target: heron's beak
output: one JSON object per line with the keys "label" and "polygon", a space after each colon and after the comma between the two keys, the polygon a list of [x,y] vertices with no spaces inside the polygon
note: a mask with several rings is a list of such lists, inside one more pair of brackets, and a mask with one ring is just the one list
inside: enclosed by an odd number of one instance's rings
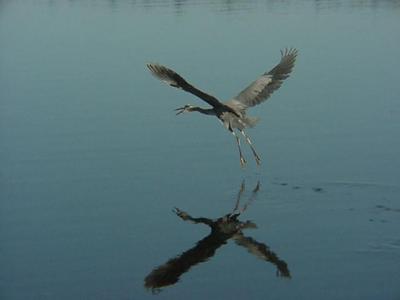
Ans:
{"label": "heron's beak", "polygon": [[176,115],[178,115],[184,112],[185,112],[186,108],[185,107],[181,107],[174,110],[177,111]]}
{"label": "heron's beak", "polygon": [[250,221],[245,221],[247,222],[243,222],[240,224],[240,228],[243,229],[256,229],[257,227],[258,226],[254,223]]}

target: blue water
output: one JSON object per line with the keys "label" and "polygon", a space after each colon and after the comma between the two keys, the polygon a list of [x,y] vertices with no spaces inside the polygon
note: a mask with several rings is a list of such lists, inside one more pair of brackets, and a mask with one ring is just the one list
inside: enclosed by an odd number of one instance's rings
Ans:
{"label": "blue water", "polygon": [[[244,299],[400,299],[400,260],[399,215],[400,175],[400,109],[399,94],[400,1],[44,1],[0,0],[0,299],[9,299]],[[240,168],[235,139],[214,118],[194,113],[175,116],[174,109],[188,103],[207,106],[194,96],[164,85],[150,75],[145,65],[149,62],[159,62],[172,68],[198,87],[224,100],[236,95],[252,81],[279,61],[279,49],[297,47],[299,54],[293,73],[267,102],[250,110],[249,115],[261,117],[256,127],[248,131],[262,160],[262,165],[257,167],[248,148],[242,145],[248,163],[245,169]],[[202,217],[214,221],[233,211],[242,183],[244,188],[237,211],[243,211],[236,222],[252,221],[258,228],[244,228],[242,234],[253,246],[245,247],[234,241],[239,236],[215,233],[218,243],[202,245],[199,241],[210,235],[210,228],[204,224],[189,224],[173,213],[174,206],[194,217]],[[145,286],[145,278],[174,258],[186,265],[176,284]],[[279,273],[276,260],[286,263],[290,278]],[[255,254],[255,248],[269,251],[269,261]],[[165,276],[178,272],[171,266]],[[259,181],[259,191],[251,194]]]}

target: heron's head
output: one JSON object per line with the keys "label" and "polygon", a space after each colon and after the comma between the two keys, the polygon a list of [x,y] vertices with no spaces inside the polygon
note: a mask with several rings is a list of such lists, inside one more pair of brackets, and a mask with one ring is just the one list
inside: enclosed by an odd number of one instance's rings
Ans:
{"label": "heron's head", "polygon": [[192,112],[194,110],[195,106],[188,104],[184,106],[176,109],[174,110],[177,111],[176,115],[178,115],[185,112]]}

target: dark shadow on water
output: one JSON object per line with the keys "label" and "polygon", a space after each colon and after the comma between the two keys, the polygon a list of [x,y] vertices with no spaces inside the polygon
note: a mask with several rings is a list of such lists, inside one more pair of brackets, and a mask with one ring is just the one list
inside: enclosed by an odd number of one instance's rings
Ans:
{"label": "dark shadow on water", "polygon": [[[336,11],[342,9],[348,10],[351,9],[370,9],[374,10],[383,7],[391,9],[400,9],[400,0],[365,0],[361,1],[357,0],[318,0],[301,2],[293,0],[276,0],[258,1],[228,0],[216,2],[209,1],[203,2],[198,2],[191,0],[168,0],[164,1],[156,0],[104,0],[100,1],[94,1],[91,5],[107,4],[112,11],[116,12],[127,7],[134,9],[141,7],[148,9],[159,8],[172,8],[177,15],[181,15],[185,13],[188,7],[207,6],[216,11],[226,14],[230,14],[238,12],[248,12],[263,9],[274,12],[282,8],[294,7],[296,9],[309,3],[312,4],[317,12],[329,11]],[[86,3],[85,1],[73,0],[68,1],[73,4]],[[52,6],[58,1],[48,0],[47,5]],[[0,8],[4,3],[11,2],[10,0],[0,0]]]}
{"label": "dark shadow on water", "polygon": [[188,221],[195,224],[204,224],[210,227],[211,233],[196,243],[194,247],[169,260],[164,264],[157,267],[149,274],[144,278],[144,286],[154,293],[158,293],[164,287],[176,284],[179,280],[181,275],[189,271],[191,267],[208,260],[213,257],[217,249],[226,244],[229,240],[233,240],[236,245],[243,247],[250,253],[262,260],[273,264],[276,268],[276,275],[282,277],[290,278],[291,276],[286,262],[278,257],[278,255],[269,249],[267,245],[243,234],[243,230],[257,228],[256,224],[251,221],[239,221],[241,215],[255,199],[261,185],[258,183],[245,203],[241,207],[240,202],[245,190],[245,184],[243,182],[238,193],[234,208],[231,212],[218,218],[214,219],[203,217],[193,217],[186,212],[179,209],[175,208],[173,212],[184,221]]}

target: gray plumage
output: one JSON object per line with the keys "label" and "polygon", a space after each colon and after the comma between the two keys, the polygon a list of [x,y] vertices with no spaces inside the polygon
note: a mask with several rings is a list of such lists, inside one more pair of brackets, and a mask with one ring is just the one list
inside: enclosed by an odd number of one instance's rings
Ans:
{"label": "gray plumage", "polygon": [[244,129],[248,127],[254,127],[259,118],[250,117],[246,115],[246,110],[267,100],[271,94],[281,86],[283,82],[290,74],[294,66],[298,51],[294,48],[289,49],[281,50],[281,60],[274,68],[262,75],[236,96],[226,102],[222,102],[215,97],[204,92],[190,84],[182,77],[174,71],[164,66],[157,64],[148,64],[147,66],[153,75],[162,81],[173,87],[178,88],[195,95],[210,105],[213,108],[202,108],[191,105],[186,105],[177,109],[177,115],[184,112],[191,112],[196,111],[208,115],[214,115],[219,118],[226,128],[235,136],[239,150],[241,166],[244,166],[246,162],[242,154],[240,146],[240,141],[234,130],[235,129],[239,130],[249,145],[258,164],[260,164],[260,159]]}

